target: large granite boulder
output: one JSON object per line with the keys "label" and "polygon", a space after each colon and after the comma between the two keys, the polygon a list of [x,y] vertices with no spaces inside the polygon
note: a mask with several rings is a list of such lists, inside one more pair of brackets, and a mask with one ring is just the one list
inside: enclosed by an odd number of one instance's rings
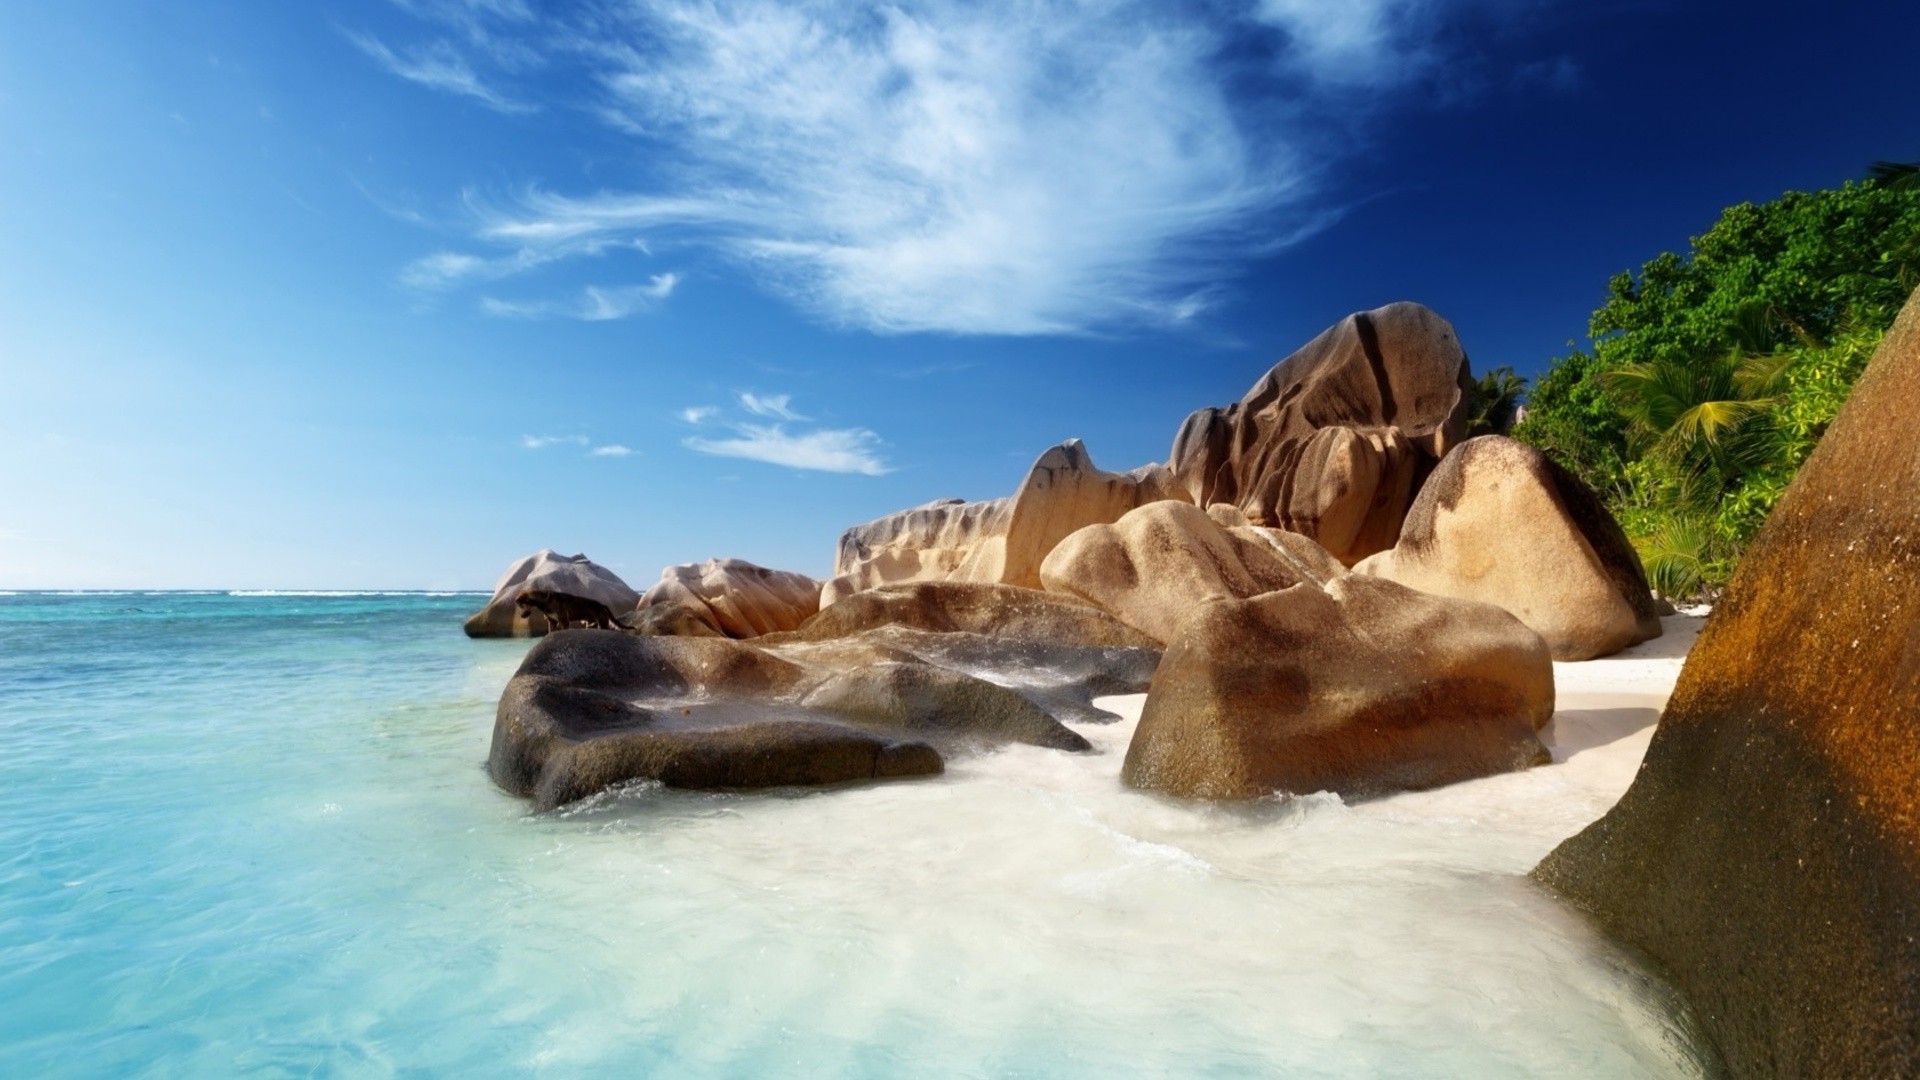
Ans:
{"label": "large granite boulder", "polygon": [[1920,445],[1906,433],[1920,407],[1920,295],[1899,316],[1842,411],[1749,548],[1688,659],[1633,784],[1610,813],[1557,848],[1533,873],[1667,969],[1736,1077],[1911,1077],[1920,1075]]}
{"label": "large granite boulder", "polygon": [[969,502],[948,498],[889,515],[846,530],[839,539],[834,574],[822,591],[821,607],[831,607],[843,597],[888,584],[947,580],[969,557],[984,538],[1005,534],[1013,500],[1009,498]]}
{"label": "large granite boulder", "polygon": [[1553,668],[1544,641],[1504,610],[1484,604],[1423,594],[1377,578],[1347,574],[1322,587],[1308,583],[1250,598],[1205,601],[1175,636],[1156,674],[1122,770],[1129,786],[1185,797],[1223,800],[1330,791],[1354,797],[1425,788],[1548,762],[1550,755],[1535,734],[1553,715]]}
{"label": "large granite boulder", "polygon": [[1150,465],[1126,474],[1100,470],[1077,438],[1048,449],[1035,462],[1012,497],[989,502],[929,504],[848,530],[840,540],[834,578],[825,588],[822,606],[830,606],[845,597],[879,585],[921,581],[956,581],[1040,589],[1039,565],[1059,541],[1085,525],[1114,521],[1137,505],[1186,495],[1165,467]]}
{"label": "large granite boulder", "polygon": [[822,656],[785,657],[756,645],[723,638],[636,636],[615,631],[571,630],[554,633],[532,649],[499,700],[488,769],[495,782],[516,795],[530,796],[539,809],[554,808],[628,781],[653,779],[671,787],[723,789],[825,784],[937,773],[943,768],[941,753],[1015,741],[1062,750],[1088,750],[1088,742],[1017,691],[901,654],[876,658],[863,651],[852,664],[829,666]]}
{"label": "large granite boulder", "polygon": [[515,602],[524,589],[535,588],[593,600],[605,605],[616,618],[634,610],[641,596],[611,571],[580,554],[565,557],[549,548],[514,562],[499,581],[487,605],[466,620],[464,630],[469,637],[537,637],[549,632],[545,617],[538,612],[517,611]]}
{"label": "large granite boulder", "polygon": [[1660,620],[1639,559],[1617,522],[1587,485],[1532,447],[1501,436],[1485,436],[1466,441],[1446,456],[1425,483],[1406,517],[1396,546],[1359,562],[1353,569],[1425,592],[1496,604],[1513,613],[1546,640],[1556,660],[1581,660],[1607,655],[1661,634]]}
{"label": "large granite boulder", "polygon": [[731,558],[671,566],[662,571],[661,580],[640,597],[637,610],[625,621],[631,629],[641,633],[745,639],[795,629],[819,611],[821,583],[804,574],[767,569],[743,560]]}
{"label": "large granite boulder", "polygon": [[1228,503],[1240,508],[1252,523],[1308,535],[1347,565],[1394,545],[1407,510],[1427,474],[1465,434],[1470,378],[1467,358],[1450,323],[1420,304],[1398,303],[1348,316],[1271,369],[1236,404],[1192,413],[1177,434],[1168,464],[1194,504]]}
{"label": "large granite boulder", "polygon": [[1217,507],[1204,511],[1192,504],[1164,501],[1137,508],[1110,525],[1093,525],[1077,531],[1056,547],[1042,565],[1041,578],[1048,591],[1088,601],[1159,642],[1170,642],[1198,605],[1208,599],[1249,597],[1306,582],[1319,586],[1347,572],[1336,559],[1305,537],[1278,530],[1220,524],[1238,518],[1238,510]]}

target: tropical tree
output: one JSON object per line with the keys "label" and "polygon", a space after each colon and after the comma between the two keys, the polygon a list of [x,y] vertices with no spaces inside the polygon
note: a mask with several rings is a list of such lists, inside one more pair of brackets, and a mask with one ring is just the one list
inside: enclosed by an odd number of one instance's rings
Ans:
{"label": "tropical tree", "polygon": [[1526,395],[1527,380],[1515,374],[1511,367],[1501,366],[1484,373],[1475,382],[1469,395],[1468,437],[1488,434],[1507,435],[1513,429],[1519,409]]}
{"label": "tropical tree", "polygon": [[1712,591],[1730,575],[1739,555],[1835,414],[1885,329],[1920,278],[1920,167],[1880,163],[1868,181],[1731,208],[1683,254],[1668,252],[1610,281],[1607,300],[1591,319],[1592,348],[1557,360],[1536,383],[1515,436],[1543,449],[1600,492],[1636,544],[1655,586],[1672,597]]}

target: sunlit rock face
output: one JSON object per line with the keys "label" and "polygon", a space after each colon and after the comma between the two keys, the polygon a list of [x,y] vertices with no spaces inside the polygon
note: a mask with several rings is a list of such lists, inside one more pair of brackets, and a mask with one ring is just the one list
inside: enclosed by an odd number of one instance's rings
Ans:
{"label": "sunlit rock face", "polygon": [[1192,502],[1203,507],[1225,502],[1242,510],[1251,524],[1278,528],[1308,536],[1348,565],[1393,545],[1418,488],[1440,459],[1465,436],[1470,380],[1467,358],[1451,325],[1429,309],[1414,303],[1398,303],[1349,316],[1302,347],[1263,376],[1238,403],[1192,413],[1176,436],[1168,465]]}
{"label": "sunlit rock face", "polygon": [[465,632],[471,637],[538,637],[548,632],[547,620],[541,613],[517,609],[515,602],[523,591],[532,588],[593,600],[605,605],[615,617],[633,611],[641,597],[611,571],[582,555],[564,556],[548,548],[514,562],[500,579],[488,604],[465,621]]}
{"label": "sunlit rock face", "polygon": [[1185,495],[1165,468],[1150,465],[1126,474],[1099,470],[1081,442],[1076,438],[1041,453],[1012,497],[984,502],[938,501],[847,530],[840,540],[834,579],[827,585],[822,603],[829,606],[846,596],[881,585],[917,581],[952,581],[1040,588],[1040,565],[1058,542],[1085,525],[1111,522],[1141,504]]}
{"label": "sunlit rock face", "polygon": [[819,610],[821,583],[804,574],[766,569],[744,560],[728,558],[668,567],[662,571],[661,580],[640,597],[637,610],[627,622],[636,632],[688,636],[711,636],[745,639],[795,629]]}
{"label": "sunlit rock face", "polygon": [[1320,585],[1347,572],[1341,564],[1311,540],[1278,530],[1220,524],[1236,517],[1169,500],[1140,507],[1110,525],[1094,525],[1077,531],[1056,547],[1042,566],[1041,576],[1047,590],[1090,602],[1157,641],[1169,642],[1199,604],[1209,599],[1245,598],[1307,582]]}
{"label": "sunlit rock face", "polygon": [[1506,611],[1489,605],[1419,593],[1384,580],[1349,573],[1322,586],[1309,582],[1246,599],[1213,599],[1201,605],[1174,636],[1154,679],[1121,774],[1130,786],[1183,797],[1226,800],[1325,791],[1360,797],[1430,787],[1546,763],[1550,756],[1535,734],[1553,715],[1553,668],[1544,642]]}
{"label": "sunlit rock face", "polygon": [[1840,413],[1749,549],[1691,653],[1632,787],[1610,813],[1553,851],[1534,875],[1661,964],[1689,997],[1735,1077],[1907,1077],[1920,1075],[1920,624],[1920,444],[1904,434],[1920,404],[1920,299],[1910,300]]}
{"label": "sunlit rock face", "polygon": [[1639,559],[1617,522],[1588,487],[1534,448],[1499,435],[1469,439],[1446,456],[1425,483],[1407,514],[1397,545],[1360,562],[1354,572],[1385,578],[1424,592],[1498,604],[1545,638],[1556,660],[1582,660],[1611,654],[1661,633],[1658,615]]}

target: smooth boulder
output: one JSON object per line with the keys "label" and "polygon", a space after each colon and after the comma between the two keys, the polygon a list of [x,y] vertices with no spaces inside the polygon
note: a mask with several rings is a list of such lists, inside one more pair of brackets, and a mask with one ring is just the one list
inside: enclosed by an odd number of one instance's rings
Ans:
{"label": "smooth boulder", "polygon": [[661,580],[640,597],[636,611],[627,622],[636,632],[688,636],[712,636],[744,639],[795,629],[819,611],[821,583],[804,574],[766,569],[744,560],[728,558],[668,567],[662,571]]}
{"label": "smooth boulder", "polygon": [[464,630],[469,637],[539,637],[549,632],[546,618],[538,612],[529,613],[516,609],[516,600],[525,589],[534,588],[593,600],[605,605],[616,618],[634,610],[641,596],[611,571],[580,554],[565,557],[548,548],[514,562],[499,580],[488,603],[465,621]]}
{"label": "smooth boulder", "polygon": [[1545,638],[1556,660],[1583,660],[1610,654],[1661,634],[1659,618],[1641,562],[1618,523],[1587,485],[1532,447],[1499,435],[1468,440],[1443,458],[1410,507],[1395,547],[1361,561],[1353,571],[1392,580],[1420,591],[1495,604],[1511,612]]}
{"label": "smooth boulder", "polygon": [[1632,786],[1609,813],[1550,853],[1533,875],[1662,966],[1688,998],[1734,1077],[1920,1077],[1920,633],[1920,444],[1905,433],[1920,407],[1920,299],[1908,301],[1840,413],[1746,552],[1689,657]]}
{"label": "smooth boulder", "polygon": [[1543,763],[1551,758],[1535,733],[1551,719],[1554,699],[1552,665],[1544,642],[1510,614],[1494,606],[1418,593],[1385,580],[1348,574],[1321,587],[1308,583],[1247,599],[1214,599],[1203,603],[1174,637],[1155,676],[1121,773],[1131,787],[1187,798],[1233,800],[1327,791],[1358,797],[1432,787]]}
{"label": "smooth boulder", "polygon": [[1192,413],[1178,432],[1167,465],[1195,505],[1230,504],[1242,510],[1251,523],[1306,535],[1348,565],[1394,544],[1406,513],[1424,479],[1453,446],[1464,440],[1471,378],[1467,358],[1450,323],[1421,304],[1397,303],[1349,316],[1270,369],[1236,404]]}
{"label": "smooth boulder", "polygon": [[1095,525],[1079,530],[1057,546],[1040,568],[1047,591],[1089,602],[1159,642],[1169,642],[1199,604],[1209,599],[1246,598],[1307,582],[1320,586],[1346,572],[1339,562],[1312,541],[1296,534],[1242,525],[1222,525],[1238,519],[1238,510],[1216,506],[1204,511],[1191,504],[1167,501],[1137,508],[1110,525]]}

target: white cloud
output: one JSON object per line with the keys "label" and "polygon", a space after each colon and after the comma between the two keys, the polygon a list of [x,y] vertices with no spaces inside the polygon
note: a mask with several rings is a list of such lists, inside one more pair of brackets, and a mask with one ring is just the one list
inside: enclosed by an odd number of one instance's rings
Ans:
{"label": "white cloud", "polygon": [[633,455],[635,451],[628,447],[618,444],[611,444],[597,447],[590,451],[590,456],[607,457],[624,457]]}
{"label": "white cloud", "polygon": [[536,111],[535,106],[510,99],[492,89],[483,82],[466,59],[447,42],[435,41],[413,49],[404,56],[370,35],[348,33],[348,38],[363,51],[396,76],[439,91],[475,99],[500,113],[526,113]]}
{"label": "white cloud", "polygon": [[700,453],[753,460],[800,469],[877,476],[892,471],[879,453],[880,438],[869,429],[824,429],[801,434],[788,434],[781,425],[742,424],[735,426],[735,437],[722,439],[686,438],[683,445]]}
{"label": "white cloud", "polygon": [[703,423],[717,415],[720,411],[717,407],[709,406],[695,406],[682,409],[679,414],[680,419],[689,424],[698,425]]}
{"label": "white cloud", "polygon": [[[644,188],[567,193],[531,188],[516,197],[468,200],[473,240],[504,255],[428,255],[401,275],[424,289],[517,275],[614,244],[673,243],[715,251],[822,320],[876,331],[1062,335],[1133,324],[1191,323],[1218,299],[1220,286],[1246,258],[1288,246],[1337,219],[1344,200],[1323,191],[1324,165],[1356,142],[1351,133],[1383,95],[1455,79],[1461,50],[1447,36],[1469,11],[1503,14],[1542,0],[1249,0],[1227,4],[1172,5],[1136,0],[905,0],[879,8],[820,0],[625,0],[552,16],[516,0],[398,0],[406,8],[465,35],[464,53],[441,41],[408,56],[445,62],[406,74],[403,59],[380,47],[400,74],[477,95],[466,55],[486,58],[499,72],[561,62],[584,69],[585,78],[547,82],[597,88],[588,99],[563,102],[636,137],[650,163]],[[618,317],[589,301],[487,302],[496,314]]]}
{"label": "white cloud", "polygon": [[491,315],[512,318],[542,318],[555,316],[590,321],[607,321],[620,319],[656,306],[675,289],[680,276],[673,273],[655,274],[646,285],[610,287],[587,286],[577,298],[567,301],[511,301],[485,296],[480,301],[481,309]]}
{"label": "white cloud", "polygon": [[786,420],[799,421],[809,419],[794,412],[790,407],[791,395],[786,394],[774,395],[760,395],[744,391],[737,394],[738,399],[743,408],[755,415]]}
{"label": "white cloud", "polygon": [[523,448],[531,450],[539,450],[553,445],[568,444],[586,446],[590,440],[584,435],[563,436],[541,435],[523,435],[519,443]]}

